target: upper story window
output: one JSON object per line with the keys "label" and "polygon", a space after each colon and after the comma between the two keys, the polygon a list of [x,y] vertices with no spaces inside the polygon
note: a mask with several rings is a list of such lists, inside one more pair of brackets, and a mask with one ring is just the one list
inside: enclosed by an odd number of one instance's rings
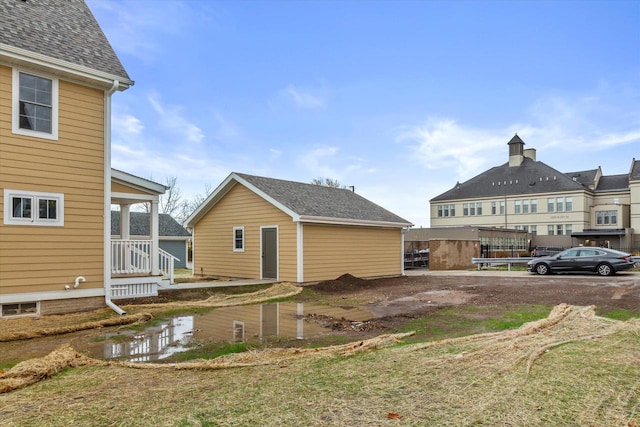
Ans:
{"label": "upper story window", "polygon": [[442,205],[438,205],[437,208],[437,213],[438,217],[450,217],[448,216],[454,217],[455,215],[455,204],[446,204]]}
{"label": "upper story window", "polygon": [[550,212],[554,212],[555,210],[555,199],[553,198],[548,198],[547,201],[547,211]]}
{"label": "upper story window", "polygon": [[613,210],[608,211],[596,211],[596,225],[617,225],[617,211]]}
{"label": "upper story window", "polygon": [[13,112],[13,124],[12,129],[13,133],[49,139],[58,140],[58,80],[19,71],[14,68],[13,73],[13,90],[12,94]]}
{"label": "upper story window", "polygon": [[245,248],[245,240],[244,229],[243,225],[238,227],[234,227],[233,229],[233,233],[234,239],[233,248],[234,252],[244,252]]}
{"label": "upper story window", "polygon": [[5,189],[4,192],[4,224],[9,225],[64,226],[64,195],[56,193],[43,193]]}
{"label": "upper story window", "polygon": [[476,203],[463,203],[463,216],[471,216],[482,215],[482,203],[478,202]]}

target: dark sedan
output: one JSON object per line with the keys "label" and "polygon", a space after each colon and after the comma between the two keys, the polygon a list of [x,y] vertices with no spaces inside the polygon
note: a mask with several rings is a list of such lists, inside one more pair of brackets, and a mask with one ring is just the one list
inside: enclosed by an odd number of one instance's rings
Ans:
{"label": "dark sedan", "polygon": [[535,258],[528,262],[528,271],[542,275],[560,272],[594,272],[600,275],[605,276],[612,275],[619,271],[623,271],[633,268],[634,264],[630,257],[630,254],[615,250],[603,248],[589,247],[577,247],[565,250],[555,255],[546,257]]}

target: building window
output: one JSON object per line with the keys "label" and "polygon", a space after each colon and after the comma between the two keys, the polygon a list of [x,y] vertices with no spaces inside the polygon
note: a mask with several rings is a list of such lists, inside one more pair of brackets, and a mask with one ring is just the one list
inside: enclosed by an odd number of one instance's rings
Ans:
{"label": "building window", "polygon": [[64,226],[64,195],[56,193],[43,193],[5,189],[4,192],[4,224],[9,225],[61,226]]}
{"label": "building window", "polygon": [[443,207],[442,205],[438,205],[437,208],[437,215],[439,218],[443,217]]}
{"label": "building window", "polygon": [[475,216],[476,214],[476,207],[475,203],[470,203],[469,206],[469,210],[470,210],[469,214],[472,216]]}
{"label": "building window", "polygon": [[530,209],[531,213],[537,213],[537,201],[536,199],[532,199],[531,201],[530,199]]}
{"label": "building window", "polygon": [[525,214],[529,213],[529,200],[523,200],[522,208],[522,212]]}
{"label": "building window", "polygon": [[547,211],[550,212],[554,212],[555,200],[554,198],[548,198],[547,201],[547,206],[548,204]]}
{"label": "building window", "polygon": [[555,229],[554,225],[548,225],[548,233],[546,234],[550,235],[554,235],[554,231]]}
{"label": "building window", "polygon": [[533,235],[537,235],[537,225],[531,225],[530,228],[530,233]]}
{"label": "building window", "polygon": [[572,197],[566,197],[565,200],[565,211],[567,212],[571,212],[572,210]]}
{"label": "building window", "polygon": [[464,203],[463,206],[463,216],[468,216],[469,214],[469,205],[468,203]]}
{"label": "building window", "polygon": [[556,200],[556,211],[558,212],[562,212],[563,210],[563,203],[564,199],[562,197],[558,197]]}
{"label": "building window", "polygon": [[476,214],[478,215],[482,215],[482,203],[478,202],[476,205]]}
{"label": "building window", "polygon": [[559,224],[556,227],[557,231],[556,235],[563,235],[563,225]]}
{"label": "building window", "polygon": [[596,221],[597,225],[617,225],[617,211],[614,210],[610,211],[596,211]]}
{"label": "building window", "polygon": [[491,204],[491,213],[492,215],[496,215],[497,211],[497,205],[495,201],[492,201]]}
{"label": "building window", "polygon": [[17,317],[36,316],[40,314],[40,306],[39,302],[24,302],[20,303],[16,303],[4,304],[0,305],[0,317]]}
{"label": "building window", "polygon": [[568,224],[566,225],[565,226],[565,234],[567,235],[571,235],[572,233],[572,224]]}
{"label": "building window", "polygon": [[515,200],[514,203],[514,213],[516,214],[520,214],[521,212],[521,204],[522,204],[521,200]]}
{"label": "building window", "polygon": [[505,203],[504,201],[500,201],[500,213],[501,215],[505,214]]}
{"label": "building window", "polygon": [[51,79],[18,71],[14,68],[13,77],[13,133],[57,140],[58,128],[57,120],[58,112],[58,79]]}
{"label": "building window", "polygon": [[234,227],[233,230],[234,241],[233,248],[234,252],[244,252],[245,248],[245,236],[244,229],[243,225],[238,227]]}
{"label": "building window", "polygon": [[450,215],[451,217],[455,217],[455,204],[451,204],[450,206],[449,204],[449,209]]}

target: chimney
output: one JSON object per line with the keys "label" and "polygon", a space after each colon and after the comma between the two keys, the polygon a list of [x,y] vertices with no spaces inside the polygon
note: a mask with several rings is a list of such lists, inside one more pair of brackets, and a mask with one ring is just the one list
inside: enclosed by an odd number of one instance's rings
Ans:
{"label": "chimney", "polygon": [[524,157],[524,150],[523,148],[525,144],[516,133],[514,137],[508,142],[509,150],[509,167],[516,167],[521,165],[523,161]]}
{"label": "chimney", "polygon": [[535,148],[531,148],[529,149],[525,149],[524,152],[524,157],[527,158],[532,159],[530,160],[536,161],[536,150]]}

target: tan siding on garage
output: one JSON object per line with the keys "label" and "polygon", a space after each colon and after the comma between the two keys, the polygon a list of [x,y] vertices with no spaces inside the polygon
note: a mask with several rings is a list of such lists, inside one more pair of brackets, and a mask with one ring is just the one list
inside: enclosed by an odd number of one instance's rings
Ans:
{"label": "tan siding on garage", "polygon": [[[291,217],[240,184],[236,184],[194,227],[194,270],[196,274],[246,278],[261,278],[260,263],[261,252],[260,243],[260,226],[278,226],[279,262],[279,280],[296,281],[296,226]],[[233,252],[233,227],[245,226],[245,252]]]}
{"label": "tan siding on garage", "polygon": [[401,229],[365,227],[304,224],[304,282],[333,279],[347,273],[357,277],[372,277],[392,275],[398,275],[402,273],[402,244]]}
{"label": "tan siding on garage", "polygon": [[[82,288],[103,288],[104,125],[104,92],[65,81],[59,81],[59,137],[57,141],[12,134],[11,129],[11,108],[12,72],[10,67],[0,66],[0,184],[0,281],[0,294],[21,293],[64,290],[64,285],[73,284],[75,277],[82,275],[87,279]],[[64,227],[16,225],[4,225],[4,188],[36,192],[64,193]]]}

